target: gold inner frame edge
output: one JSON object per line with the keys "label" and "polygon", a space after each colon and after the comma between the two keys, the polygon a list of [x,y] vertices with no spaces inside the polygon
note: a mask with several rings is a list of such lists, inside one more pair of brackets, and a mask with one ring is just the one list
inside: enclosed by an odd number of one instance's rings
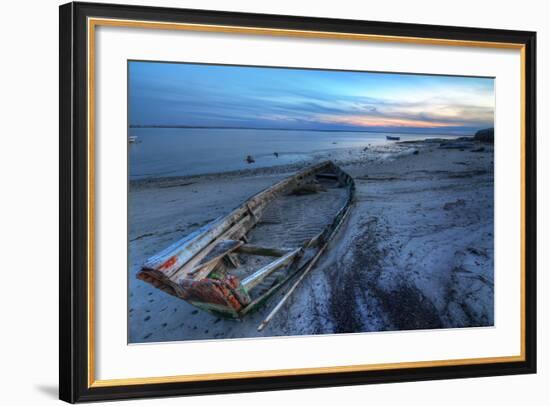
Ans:
{"label": "gold inner frame edge", "polygon": [[[361,372],[407,368],[418,368],[514,362],[521,362],[526,360],[525,336],[526,332],[525,319],[525,148],[525,102],[525,69],[526,57],[524,44],[512,43],[397,36],[267,28],[235,26],[162,22],[101,18],[87,18],[87,36],[88,126],[88,268],[87,272],[88,306],[88,388],[94,388],[133,385],[207,381],[226,379],[260,378],[320,374],[334,374],[348,372]],[[520,229],[520,263],[520,355],[510,356],[388,363],[322,367],[198,374],[153,377],[127,378],[100,380],[95,380],[95,349],[94,328],[95,324],[94,307],[95,293],[94,264],[94,230],[95,148],[95,30],[97,26],[123,27],[241,34],[326,39],[332,39],[444,46],[474,47],[519,50],[521,70],[520,79],[521,88],[520,115],[520,172],[521,214]]]}

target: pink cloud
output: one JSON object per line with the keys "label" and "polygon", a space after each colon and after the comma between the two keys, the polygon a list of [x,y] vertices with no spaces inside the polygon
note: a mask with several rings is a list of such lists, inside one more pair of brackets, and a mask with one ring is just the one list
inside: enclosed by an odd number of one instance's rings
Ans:
{"label": "pink cloud", "polygon": [[451,127],[461,125],[461,122],[451,122],[447,121],[443,122],[428,120],[405,118],[377,117],[359,116],[335,116],[326,116],[320,117],[320,121],[327,123],[343,124],[367,127],[402,127],[425,128],[440,128]]}

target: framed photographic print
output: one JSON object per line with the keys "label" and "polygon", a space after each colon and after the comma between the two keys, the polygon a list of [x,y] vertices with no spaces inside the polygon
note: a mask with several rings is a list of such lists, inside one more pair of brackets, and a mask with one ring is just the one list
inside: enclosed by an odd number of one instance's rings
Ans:
{"label": "framed photographic print", "polygon": [[60,396],[68,402],[299,388],[528,373],[536,372],[536,284],[535,33],[531,32],[69,2],[60,7]]}

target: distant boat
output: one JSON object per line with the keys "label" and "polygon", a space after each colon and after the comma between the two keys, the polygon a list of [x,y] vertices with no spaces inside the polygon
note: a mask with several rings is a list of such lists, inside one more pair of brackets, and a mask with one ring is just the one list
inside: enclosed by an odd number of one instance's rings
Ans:
{"label": "distant boat", "polygon": [[129,136],[128,138],[128,142],[131,143],[136,143],[137,141],[137,136]]}
{"label": "distant boat", "polygon": [[400,140],[400,137],[395,136],[391,136],[387,135],[386,138],[387,140],[391,140],[398,141]]}

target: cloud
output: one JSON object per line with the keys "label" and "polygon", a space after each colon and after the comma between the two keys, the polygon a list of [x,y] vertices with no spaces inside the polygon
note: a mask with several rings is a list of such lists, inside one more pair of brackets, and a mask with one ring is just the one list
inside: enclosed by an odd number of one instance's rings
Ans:
{"label": "cloud", "polygon": [[450,100],[440,100],[435,103],[426,101],[420,102],[392,102],[370,98],[366,100],[352,100],[344,99],[328,101],[314,99],[288,100],[284,103],[279,100],[278,104],[268,103],[266,105],[270,112],[261,114],[262,118],[281,122],[285,121],[290,122],[298,120],[328,124],[341,124],[359,127],[390,127],[439,128],[462,126],[490,126],[494,119],[494,109],[481,106],[471,106],[454,103]]}
{"label": "cloud", "polygon": [[444,77],[435,76],[279,69],[217,66],[186,64],[140,63],[132,62],[130,73],[130,120],[134,124],[195,125],[232,126],[312,128],[373,129],[393,128],[406,129],[434,129],[481,128],[494,125],[494,88],[492,79]]}

